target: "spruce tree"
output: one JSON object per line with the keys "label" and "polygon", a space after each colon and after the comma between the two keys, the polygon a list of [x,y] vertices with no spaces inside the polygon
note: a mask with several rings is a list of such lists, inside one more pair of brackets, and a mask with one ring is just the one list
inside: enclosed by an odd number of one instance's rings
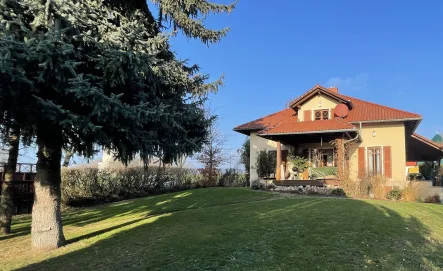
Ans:
{"label": "spruce tree", "polygon": [[163,162],[173,162],[183,155],[189,155],[199,150],[207,135],[211,120],[205,116],[202,106],[207,91],[216,91],[222,82],[205,83],[209,76],[200,73],[197,65],[190,65],[177,59],[169,48],[168,35],[163,33],[163,23],[168,22],[188,36],[201,39],[205,43],[217,42],[226,34],[227,29],[216,31],[205,28],[201,19],[212,12],[217,13],[230,11],[234,5],[216,5],[203,0],[195,1],[152,1],[159,7],[160,13],[156,20],[144,1],[66,0],[2,0],[0,8],[0,29],[2,36],[0,43],[0,69],[2,83],[0,89],[0,109],[2,113],[2,123],[15,122],[21,129],[25,141],[35,140],[38,148],[37,175],[35,182],[35,199],[32,216],[32,243],[35,248],[46,249],[56,248],[64,244],[60,206],[60,166],[63,149],[70,148],[74,153],[88,157],[94,154],[94,146],[100,145],[116,154],[116,158],[126,164],[139,152],[142,159],[154,155],[162,158]]}

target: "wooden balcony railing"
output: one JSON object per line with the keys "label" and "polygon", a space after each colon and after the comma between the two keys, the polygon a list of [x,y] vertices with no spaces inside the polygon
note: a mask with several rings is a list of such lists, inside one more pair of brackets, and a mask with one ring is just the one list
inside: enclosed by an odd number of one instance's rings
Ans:
{"label": "wooden balcony railing", "polygon": [[[14,175],[13,181],[10,186],[13,201],[14,205],[14,214],[20,214],[31,213],[34,200],[34,180],[36,176],[36,165],[29,163],[17,163],[16,172]],[[0,190],[2,186],[4,178],[4,163],[0,163]]]}

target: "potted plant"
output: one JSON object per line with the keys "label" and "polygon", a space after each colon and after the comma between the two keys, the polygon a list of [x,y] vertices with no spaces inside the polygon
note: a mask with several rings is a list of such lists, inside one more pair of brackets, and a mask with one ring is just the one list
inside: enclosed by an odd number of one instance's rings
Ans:
{"label": "potted plant", "polygon": [[290,154],[289,157],[289,162],[292,166],[293,167],[292,170],[293,171],[299,174],[305,171],[308,166],[308,161],[307,159],[300,156],[294,154]]}

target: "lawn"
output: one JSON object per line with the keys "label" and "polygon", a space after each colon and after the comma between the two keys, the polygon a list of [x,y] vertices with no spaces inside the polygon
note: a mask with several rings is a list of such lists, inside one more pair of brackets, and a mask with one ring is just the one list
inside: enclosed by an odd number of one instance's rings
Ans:
{"label": "lawn", "polygon": [[69,244],[62,248],[49,252],[30,251],[29,216],[16,217],[12,236],[0,236],[0,269],[43,270],[288,270],[302,269],[341,270],[373,269],[400,270],[443,270],[443,205],[383,201],[285,196],[239,188],[214,188],[193,190],[105,205],[96,208],[68,211],[64,213],[65,234]]}

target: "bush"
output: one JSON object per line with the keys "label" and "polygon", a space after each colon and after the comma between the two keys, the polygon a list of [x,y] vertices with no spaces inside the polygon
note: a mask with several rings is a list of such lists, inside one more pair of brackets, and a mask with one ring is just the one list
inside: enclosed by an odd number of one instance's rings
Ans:
{"label": "bush", "polygon": [[345,197],[346,195],[345,191],[341,188],[336,188],[331,191],[331,195],[339,197]]}
{"label": "bush", "polygon": [[163,168],[151,167],[146,170],[139,167],[134,168],[101,170],[93,168],[66,169],[62,170],[62,184],[61,188],[62,196],[62,204],[70,206],[87,206],[104,203],[152,195],[201,187],[199,183],[201,179],[197,169]]}
{"label": "bush", "polygon": [[264,178],[269,178],[273,173],[274,175],[277,164],[276,166],[276,156],[275,152],[271,151],[263,150],[258,153],[256,163],[256,168],[258,176]]}
{"label": "bush", "polygon": [[417,201],[418,197],[418,192],[416,188],[411,184],[407,185],[402,191],[401,199],[404,201],[410,202],[414,202]]}
{"label": "bush", "polygon": [[384,177],[380,176],[366,176],[360,180],[353,180],[348,177],[340,179],[340,183],[341,187],[345,190],[346,194],[353,197],[362,198],[373,197],[377,199],[384,199],[386,195],[385,189],[385,185],[387,181]]}
{"label": "bush", "polygon": [[246,174],[239,171],[235,169],[226,169],[224,173],[222,174],[221,175],[218,182],[218,186],[227,187],[238,187],[247,186],[248,183],[246,178],[247,176]]}
{"label": "bush", "polygon": [[251,188],[254,190],[263,190],[265,189],[265,185],[259,181],[253,181],[251,184]]}
{"label": "bush", "polygon": [[386,194],[386,198],[390,200],[400,200],[402,196],[402,191],[399,187],[395,186],[394,185],[393,189]]}
{"label": "bush", "polygon": [[426,203],[441,203],[441,200],[439,195],[438,194],[434,194],[436,195],[426,197],[424,201]]}
{"label": "bush", "polygon": [[429,179],[431,176],[432,171],[434,166],[433,162],[426,162],[420,165],[419,166],[419,171],[425,178]]}

